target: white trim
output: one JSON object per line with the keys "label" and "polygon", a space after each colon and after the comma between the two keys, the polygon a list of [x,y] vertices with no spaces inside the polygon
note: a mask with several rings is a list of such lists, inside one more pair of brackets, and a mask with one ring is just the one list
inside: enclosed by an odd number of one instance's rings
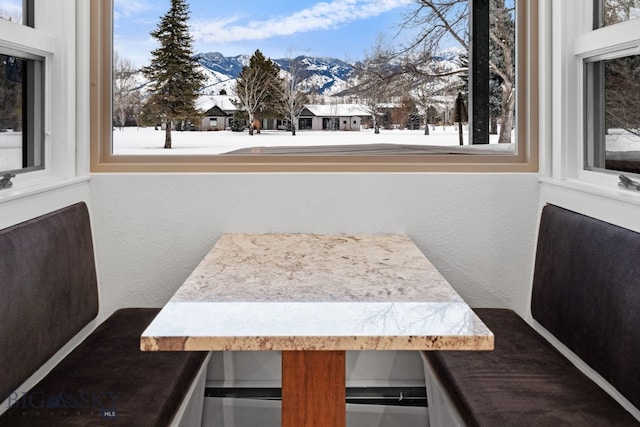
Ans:
{"label": "white trim", "polygon": [[[17,185],[10,189],[2,190],[0,193],[0,204],[22,198],[61,188],[70,186],[87,181],[91,178],[88,175],[74,177],[53,179],[41,180],[34,180],[31,184]],[[14,180],[20,178],[18,177],[14,178]],[[27,175],[28,174],[22,174],[21,176]],[[36,175],[38,172],[34,172]]]}
{"label": "white trim", "polygon": [[[633,20],[627,21],[601,28],[579,35],[576,40],[573,54],[582,58],[601,55],[620,50],[634,48],[638,51],[640,47],[640,22]],[[587,5],[591,2],[585,2]]]}
{"label": "white trim", "polygon": [[[7,49],[22,56],[37,56],[44,59],[44,87],[42,104],[44,121],[44,168],[29,172],[19,173],[13,180],[13,188],[0,191],[0,203],[17,198],[85,180],[86,178],[76,179],[76,149],[77,139],[76,128],[78,120],[76,114],[77,79],[76,64],[76,37],[81,41],[89,36],[88,25],[82,26],[82,34],[76,34],[76,1],[60,0],[34,0],[34,28],[0,19],[0,48]],[[79,172],[88,173],[88,165]]]}
{"label": "white trim", "polygon": [[[592,30],[593,0],[566,0],[561,2],[550,2],[552,24],[550,28],[544,30],[545,44],[540,44],[551,50],[551,74],[550,91],[548,95],[543,93],[543,100],[540,104],[542,108],[551,105],[550,128],[543,126],[541,134],[549,133],[551,137],[550,153],[546,153],[545,158],[551,166],[541,174],[541,182],[638,205],[640,194],[618,188],[618,172],[589,170],[585,166],[585,102],[585,83],[586,63],[633,54],[640,54],[640,26],[635,19]],[[542,124],[544,125],[544,113],[541,111]],[[545,17],[541,11],[541,18]]]}
{"label": "white trim", "polygon": [[438,427],[466,427],[465,423],[446,390],[439,380],[424,351],[420,351],[424,368],[426,392],[427,392],[429,421],[429,426]]}
{"label": "white trim", "polygon": [[36,29],[12,22],[4,20],[0,20],[0,45],[22,52],[25,52],[40,56],[44,56],[56,52],[56,38],[50,34]]}
{"label": "white trim", "polygon": [[184,397],[180,406],[176,412],[172,421],[169,427],[182,427],[201,426],[204,409],[204,396],[208,365],[211,357],[210,351],[202,364],[197,374]]}

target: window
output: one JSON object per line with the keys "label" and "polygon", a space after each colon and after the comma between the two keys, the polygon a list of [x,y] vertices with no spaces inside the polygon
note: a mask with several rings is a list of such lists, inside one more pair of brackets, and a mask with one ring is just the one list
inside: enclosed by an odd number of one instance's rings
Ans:
{"label": "window", "polygon": [[[5,40],[0,47],[0,175],[13,174],[36,170],[43,167],[44,141],[42,108],[43,94],[44,58],[30,53],[24,48],[10,48],[9,40]],[[23,3],[9,4],[0,9],[0,17],[4,26],[21,25],[33,27],[33,1]]]}
{"label": "window", "polygon": [[590,58],[586,65],[587,122],[586,135],[586,164],[589,169],[636,173],[640,173],[640,80],[640,54],[624,55],[624,51],[610,59]]}
{"label": "window", "polygon": [[594,11],[594,29],[600,28],[605,26],[627,21],[636,18],[640,18],[640,1],[636,0],[595,0]]}
{"label": "window", "polygon": [[25,58],[23,51],[16,54],[0,54],[0,94],[0,145],[1,149],[0,162],[0,174],[19,173],[43,168],[43,148],[42,113],[41,109],[43,92],[43,69],[44,59],[39,57]]}
{"label": "window", "polygon": [[576,54],[580,63],[583,100],[582,124],[583,147],[578,154],[582,165],[578,171],[578,177],[592,182],[612,184],[616,182],[619,174],[640,174],[640,84],[638,80],[640,73],[640,27],[639,2],[632,0],[594,0],[593,29],[576,38]]}
{"label": "window", "polygon": [[[109,171],[404,171],[408,172],[435,171],[537,171],[537,112],[537,1],[516,0],[515,26],[517,31],[516,60],[516,128],[515,143],[489,147],[485,144],[460,147],[431,147],[417,154],[412,150],[373,155],[374,150],[355,150],[347,155],[323,151],[299,154],[263,153],[259,150],[251,150],[247,154],[240,152],[221,155],[163,154],[146,155],[114,153],[111,134],[113,123],[110,107],[112,46],[111,42],[113,35],[112,18],[113,10],[111,1],[92,2],[92,79],[97,83],[92,94],[92,126],[91,167],[94,172]],[[490,125],[488,116],[481,113],[487,110],[488,89],[472,86],[483,81],[488,84],[489,65],[478,66],[486,56],[483,52],[483,45],[488,50],[489,17],[484,15],[476,18],[471,28],[478,33],[471,52],[471,62],[476,62],[471,78],[470,113],[475,143],[481,142],[480,135],[486,136]],[[331,132],[341,131],[338,120],[323,116],[301,117],[296,120],[300,129],[325,129]],[[490,0],[475,0],[465,7],[473,11],[482,10],[488,13]],[[365,117],[352,122],[367,126],[370,121]],[[441,120],[450,120],[448,112]],[[384,144],[384,137],[375,141]],[[484,109],[478,107],[483,101]]]}
{"label": "window", "polygon": [[75,148],[75,125],[76,121],[75,96],[75,46],[75,2],[60,2],[32,0],[13,0],[0,3],[0,10],[0,105],[0,175],[13,178],[9,184],[4,183],[0,198],[4,200],[10,198],[14,192],[25,195],[25,189],[37,186],[41,188],[57,184],[76,175]]}

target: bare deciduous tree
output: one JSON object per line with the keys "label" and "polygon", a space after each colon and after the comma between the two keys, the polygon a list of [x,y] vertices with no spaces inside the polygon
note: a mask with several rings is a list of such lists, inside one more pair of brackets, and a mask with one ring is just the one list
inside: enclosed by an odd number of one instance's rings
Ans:
{"label": "bare deciduous tree", "polygon": [[622,129],[633,135],[640,136],[640,83],[637,78],[640,73],[640,55],[634,55],[606,61],[604,66],[605,96],[605,125],[607,130],[612,129]]}
{"label": "bare deciduous tree", "polygon": [[267,109],[271,109],[275,107],[280,84],[279,73],[279,67],[272,61],[264,57],[260,50],[257,50],[250,59],[250,64],[243,68],[236,82],[235,93],[238,98],[236,105],[248,114],[249,124],[249,134],[253,136],[255,114],[259,111]]}
{"label": "bare deciduous tree", "polygon": [[384,104],[388,102],[394,86],[397,85],[398,79],[401,73],[398,67],[393,65],[392,60],[395,54],[383,46],[383,42],[379,39],[372,52],[365,57],[363,61],[359,62],[355,67],[357,76],[357,84],[354,89],[368,113],[371,115],[374,129],[374,133],[378,134],[380,130],[379,118],[382,114]]}
{"label": "bare deciduous tree", "polygon": [[[417,30],[418,35],[408,46],[404,48],[404,52],[409,54],[417,50],[424,52],[434,52],[439,49],[443,41],[455,41],[465,50],[469,50],[468,36],[469,32],[469,0],[414,0],[416,7],[411,13],[406,16],[402,26],[406,29]],[[505,0],[490,0],[490,46],[491,50],[489,62],[491,72],[497,77],[500,84],[501,95],[500,112],[500,128],[499,142],[510,143],[514,119],[515,95],[515,35],[514,10],[506,5]],[[413,67],[413,71],[419,74],[419,67]]]}
{"label": "bare deciduous tree", "polygon": [[128,116],[134,116],[136,119],[141,109],[141,89],[139,84],[136,79],[136,75],[139,71],[129,59],[121,57],[116,50],[113,56],[113,90],[112,95],[114,123],[121,128],[126,124]]}
{"label": "bare deciduous tree", "polygon": [[301,80],[301,62],[302,57],[299,56],[289,60],[285,75],[281,80],[281,84],[277,89],[277,95],[278,101],[276,104],[276,110],[283,116],[290,121],[291,127],[291,132],[292,136],[296,136],[296,130],[297,124],[308,100],[307,96],[299,89],[299,84]]}

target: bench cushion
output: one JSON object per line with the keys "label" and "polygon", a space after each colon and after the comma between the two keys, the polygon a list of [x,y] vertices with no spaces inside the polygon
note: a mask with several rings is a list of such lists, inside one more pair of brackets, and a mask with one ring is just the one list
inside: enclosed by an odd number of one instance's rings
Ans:
{"label": "bench cushion", "polygon": [[635,406],[640,408],[640,234],[611,224],[552,205],[546,205],[541,218],[534,273],[531,309],[534,318],[580,358],[610,383]]}
{"label": "bench cushion", "polygon": [[62,361],[41,381],[23,396],[19,401],[0,417],[0,426],[50,426],[54,425],[77,426],[164,426],[169,425],[185,394],[207,356],[207,352],[140,352],[140,336],[160,309],[136,308],[118,310],[104,322]]}
{"label": "bench cushion", "polygon": [[495,351],[438,351],[424,352],[432,369],[468,426],[638,426],[638,422],[612,398],[579,370],[513,311],[502,309],[473,309],[495,335]]}
{"label": "bench cushion", "polygon": [[91,229],[86,204],[79,203],[5,229],[0,232],[0,402],[10,394],[98,314],[98,294]]}

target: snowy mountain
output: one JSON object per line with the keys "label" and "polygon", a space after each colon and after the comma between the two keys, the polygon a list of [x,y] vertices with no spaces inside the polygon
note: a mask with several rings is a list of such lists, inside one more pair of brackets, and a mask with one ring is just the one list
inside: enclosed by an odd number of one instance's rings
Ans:
{"label": "snowy mountain", "polygon": [[[315,92],[320,94],[329,95],[340,92],[347,87],[347,83],[353,72],[352,65],[339,59],[322,57],[300,56],[296,58],[302,80],[299,85],[304,91]],[[227,57],[218,52],[211,52],[196,55],[207,77],[207,82],[204,90],[204,94],[218,94],[222,90],[232,95],[236,79],[244,66],[249,64],[250,55],[240,55],[232,57]],[[272,59],[283,71],[288,72],[291,60],[286,58]]]}
{"label": "snowy mountain", "polygon": [[[195,55],[206,78],[198,104],[199,108],[207,110],[215,104],[226,110],[234,109],[229,99],[234,97],[236,80],[243,68],[249,64],[251,55],[240,55],[228,57],[218,52],[211,52]],[[328,97],[335,96],[346,96],[357,83],[354,66],[343,60],[326,57],[298,56],[296,61],[301,79],[299,86],[304,92],[317,94]],[[434,59],[433,66],[438,67],[440,71],[449,71],[458,67],[456,62],[460,51],[451,49],[440,53]],[[457,75],[451,75],[433,82],[431,86],[443,88],[451,85],[457,79]],[[281,69],[283,73],[288,73],[291,60],[286,58],[272,59]],[[139,72],[136,77],[139,86],[145,95],[147,82]],[[444,100],[443,105],[451,100]]]}

